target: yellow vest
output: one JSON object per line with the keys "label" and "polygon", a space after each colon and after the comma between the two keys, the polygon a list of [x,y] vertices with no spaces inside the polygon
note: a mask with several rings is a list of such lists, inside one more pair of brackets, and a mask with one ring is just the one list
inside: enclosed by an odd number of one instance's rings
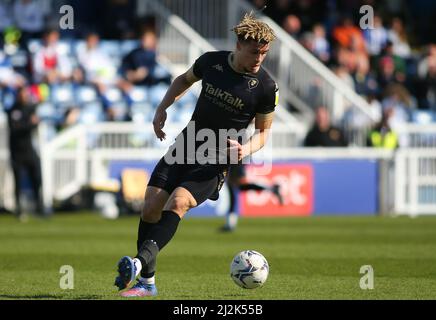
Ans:
{"label": "yellow vest", "polygon": [[373,147],[389,149],[396,149],[398,145],[398,138],[396,134],[394,132],[390,131],[383,135],[379,132],[378,131],[374,131],[370,133],[370,140]]}

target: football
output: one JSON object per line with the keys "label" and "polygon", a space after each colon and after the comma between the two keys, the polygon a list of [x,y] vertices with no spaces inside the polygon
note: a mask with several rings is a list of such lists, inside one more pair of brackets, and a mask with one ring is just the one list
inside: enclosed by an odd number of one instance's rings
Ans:
{"label": "football", "polygon": [[230,269],[230,273],[231,277],[236,284],[241,287],[245,289],[254,289],[262,286],[266,281],[268,277],[269,271],[269,266],[267,261],[263,255],[258,252],[252,250],[248,250],[239,253],[234,257],[231,263]]}

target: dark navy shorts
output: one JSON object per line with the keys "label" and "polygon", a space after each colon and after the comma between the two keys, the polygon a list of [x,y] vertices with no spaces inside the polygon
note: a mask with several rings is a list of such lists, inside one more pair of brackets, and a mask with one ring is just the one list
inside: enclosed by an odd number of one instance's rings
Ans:
{"label": "dark navy shorts", "polygon": [[218,165],[184,164],[167,164],[163,157],[156,166],[150,179],[148,186],[159,188],[165,190],[170,196],[176,188],[181,187],[185,188],[192,194],[198,205],[199,205],[209,199],[215,201],[219,199],[219,192],[224,183],[227,172],[227,166]]}

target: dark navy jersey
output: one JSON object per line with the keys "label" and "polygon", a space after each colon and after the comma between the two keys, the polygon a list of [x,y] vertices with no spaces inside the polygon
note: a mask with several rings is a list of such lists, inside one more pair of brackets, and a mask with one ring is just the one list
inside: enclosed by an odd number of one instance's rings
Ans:
{"label": "dark navy jersey", "polygon": [[[194,125],[196,134],[203,129],[208,129],[216,134],[216,152],[223,151],[219,139],[220,131],[233,129],[238,132],[248,127],[257,114],[268,114],[274,111],[278,101],[278,87],[265,70],[261,67],[257,74],[248,74],[235,71],[230,64],[231,52],[227,51],[207,52],[197,59],[193,67],[194,76],[202,80],[202,90],[197,102],[191,121],[182,133],[186,142],[192,143],[192,136],[187,135],[188,129]],[[201,145],[201,141],[195,141],[195,151]],[[187,157],[192,159],[192,155]]]}
{"label": "dark navy jersey", "polygon": [[202,90],[195,109],[192,119],[196,124],[196,128],[209,128],[213,130],[220,129],[234,129],[238,130],[246,128],[254,118],[257,113],[266,114],[273,112],[278,102],[278,88],[276,84],[262,67],[256,75],[239,73],[233,69],[230,63],[231,52],[226,51],[204,53],[194,64],[193,70],[196,77],[202,79]]}

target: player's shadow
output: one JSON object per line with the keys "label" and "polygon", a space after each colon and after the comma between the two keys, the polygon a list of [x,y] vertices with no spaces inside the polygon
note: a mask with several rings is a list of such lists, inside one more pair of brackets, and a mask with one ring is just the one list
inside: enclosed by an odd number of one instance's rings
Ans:
{"label": "player's shadow", "polygon": [[89,295],[77,296],[73,298],[71,296],[57,295],[0,295],[0,299],[4,299],[23,300],[63,300],[61,299],[69,300],[73,299],[74,300],[91,300],[100,299],[101,297],[102,296],[94,295]]}

